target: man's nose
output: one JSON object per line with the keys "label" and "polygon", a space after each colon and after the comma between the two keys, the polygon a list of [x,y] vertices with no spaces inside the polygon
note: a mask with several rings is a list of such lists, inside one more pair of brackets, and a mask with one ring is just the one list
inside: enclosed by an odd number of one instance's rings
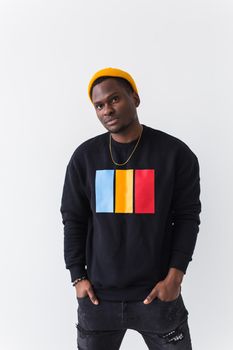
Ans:
{"label": "man's nose", "polygon": [[112,115],[114,111],[113,107],[111,105],[107,104],[104,106],[104,113],[103,111],[105,117],[107,115]]}

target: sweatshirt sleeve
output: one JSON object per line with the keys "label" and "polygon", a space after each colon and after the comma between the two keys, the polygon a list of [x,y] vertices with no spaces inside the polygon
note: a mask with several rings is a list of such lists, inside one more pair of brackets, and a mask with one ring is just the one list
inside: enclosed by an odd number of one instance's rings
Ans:
{"label": "sweatshirt sleeve", "polygon": [[66,268],[70,270],[71,279],[72,283],[76,279],[86,274],[85,265],[86,260],[85,256],[86,238],[87,234],[88,220],[90,213],[90,207],[88,199],[85,192],[80,169],[76,159],[74,163],[74,157],[72,156],[67,166],[66,170],[60,209],[62,216],[62,222],[64,226],[64,257]]}
{"label": "sweatshirt sleeve", "polygon": [[189,263],[192,259],[192,257],[196,243],[197,235],[199,231],[201,206],[200,195],[200,183],[199,164],[198,159],[186,144],[178,156],[176,167],[175,183],[172,202],[173,220],[173,226],[172,249],[170,261],[170,266],[179,269],[185,273]]}

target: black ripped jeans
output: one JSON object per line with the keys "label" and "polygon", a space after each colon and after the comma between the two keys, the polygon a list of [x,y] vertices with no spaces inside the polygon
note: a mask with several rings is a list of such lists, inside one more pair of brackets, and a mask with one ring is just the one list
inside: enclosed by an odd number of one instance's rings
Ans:
{"label": "black ripped jeans", "polygon": [[116,350],[120,349],[120,346],[127,329],[132,329],[138,331],[142,336],[149,350],[192,350],[191,340],[188,323],[188,312],[183,301],[181,293],[178,298],[173,301],[165,302],[157,298],[148,304],[144,304],[143,301],[113,301],[99,300],[99,305],[94,305],[88,296],[82,297],[77,297],[78,303],[78,307],[77,311],[78,315],[77,332],[77,348],[81,350],[105,350],[107,349]]}

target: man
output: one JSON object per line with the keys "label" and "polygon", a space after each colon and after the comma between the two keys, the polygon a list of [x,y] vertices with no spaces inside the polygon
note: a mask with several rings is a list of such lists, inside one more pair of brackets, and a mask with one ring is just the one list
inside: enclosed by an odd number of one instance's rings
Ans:
{"label": "man", "polygon": [[107,132],[88,139],[78,146],[72,155],[66,170],[61,206],[62,221],[64,225],[64,253],[66,268],[70,270],[71,280],[76,289],[78,305],[77,343],[78,349],[101,350],[118,350],[127,329],[134,329],[142,335],[149,349],[191,350],[191,341],[188,323],[188,313],[181,295],[181,284],[194,250],[200,223],[199,215],[201,211],[199,165],[197,157],[183,141],[162,131],[139,123],[137,111],[140,101],[136,84],[131,75],[121,69],[108,67],[100,70],[93,75],[88,86],[88,93],[98,118]]}

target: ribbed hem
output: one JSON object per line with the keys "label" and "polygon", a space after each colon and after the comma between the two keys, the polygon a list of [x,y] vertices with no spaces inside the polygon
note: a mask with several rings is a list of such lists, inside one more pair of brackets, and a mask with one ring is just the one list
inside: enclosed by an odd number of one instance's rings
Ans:
{"label": "ribbed hem", "polygon": [[143,301],[149,294],[152,290],[154,288],[155,284],[154,284],[150,286],[136,286],[124,288],[97,288],[93,286],[93,289],[96,295],[100,300],[121,301]]}

